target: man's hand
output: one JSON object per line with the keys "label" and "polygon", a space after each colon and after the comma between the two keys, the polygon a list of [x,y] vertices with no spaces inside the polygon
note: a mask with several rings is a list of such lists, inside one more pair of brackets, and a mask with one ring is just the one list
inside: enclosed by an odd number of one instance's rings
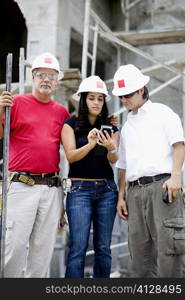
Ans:
{"label": "man's hand", "polygon": [[110,115],[112,116],[108,116],[110,117],[108,118],[110,122],[113,126],[119,127],[119,123],[118,116],[116,115]]}
{"label": "man's hand", "polygon": [[119,199],[117,205],[117,210],[118,216],[122,219],[126,221],[127,219],[128,221],[128,213],[126,201],[123,199]]}
{"label": "man's hand", "polygon": [[62,233],[65,228],[68,224],[68,223],[65,217],[65,211],[63,208],[59,222],[59,226],[58,227],[60,228],[58,228],[61,233]]}
{"label": "man's hand", "polygon": [[163,189],[168,191],[169,202],[171,203],[175,201],[175,199],[174,199],[177,195],[177,194],[181,193],[182,189],[181,182],[181,176],[179,175],[173,175],[166,181],[165,181],[162,187]]}
{"label": "man's hand", "polygon": [[11,107],[13,104],[13,99],[11,93],[7,92],[8,91],[3,91],[0,97],[0,112],[2,113],[4,112],[4,108],[7,107]]}

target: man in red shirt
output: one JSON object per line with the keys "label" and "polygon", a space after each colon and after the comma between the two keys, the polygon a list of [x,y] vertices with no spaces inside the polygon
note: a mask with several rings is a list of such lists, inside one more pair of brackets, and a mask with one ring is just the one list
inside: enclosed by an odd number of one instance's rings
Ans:
{"label": "man in red shirt", "polygon": [[3,120],[4,107],[8,106],[11,107],[9,166],[11,177],[8,193],[7,210],[5,260],[5,277],[46,277],[54,247],[57,229],[62,207],[62,194],[60,178],[58,177],[60,157],[59,151],[61,139],[61,130],[64,122],[70,115],[64,106],[52,100],[51,96],[56,86],[57,80],[63,76],[56,58],[51,53],[43,53],[35,59],[32,65],[32,70],[33,90],[32,94],[17,95],[13,97],[7,92],[3,92],[0,98],[0,138],[3,137]]}

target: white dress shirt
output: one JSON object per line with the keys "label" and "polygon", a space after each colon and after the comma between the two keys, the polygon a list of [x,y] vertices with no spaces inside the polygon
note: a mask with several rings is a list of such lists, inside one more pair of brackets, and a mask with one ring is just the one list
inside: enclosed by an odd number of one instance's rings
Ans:
{"label": "white dress shirt", "polygon": [[139,108],[137,114],[129,113],[126,122],[121,131],[119,150],[119,158],[115,166],[122,169],[126,169],[126,180],[133,181],[144,176],[152,176],[164,173],[171,173],[173,164],[173,149],[172,145],[177,142],[184,141],[184,136],[180,118],[176,113],[166,105],[158,103],[153,103],[149,100],[144,103],[144,105]]}

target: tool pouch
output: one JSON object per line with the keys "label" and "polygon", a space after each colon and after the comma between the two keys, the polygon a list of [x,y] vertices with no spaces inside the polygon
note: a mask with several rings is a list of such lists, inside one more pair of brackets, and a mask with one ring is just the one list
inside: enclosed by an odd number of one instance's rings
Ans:
{"label": "tool pouch", "polygon": [[69,193],[71,191],[72,183],[72,182],[70,178],[64,178],[62,181],[62,185],[64,194],[66,195],[68,191]]}

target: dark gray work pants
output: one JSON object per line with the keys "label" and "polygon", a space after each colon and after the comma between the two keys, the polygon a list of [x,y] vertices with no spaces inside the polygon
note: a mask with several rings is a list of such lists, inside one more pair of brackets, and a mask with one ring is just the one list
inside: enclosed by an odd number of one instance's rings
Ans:
{"label": "dark gray work pants", "polygon": [[129,214],[128,223],[128,243],[130,252],[129,273],[129,277],[172,277],[176,278],[181,277],[185,277],[185,204],[182,195],[178,195],[175,202],[167,204],[162,201],[162,184],[169,178],[164,178],[153,183],[140,186],[137,185],[133,187],[131,186],[128,187],[127,202]]}

